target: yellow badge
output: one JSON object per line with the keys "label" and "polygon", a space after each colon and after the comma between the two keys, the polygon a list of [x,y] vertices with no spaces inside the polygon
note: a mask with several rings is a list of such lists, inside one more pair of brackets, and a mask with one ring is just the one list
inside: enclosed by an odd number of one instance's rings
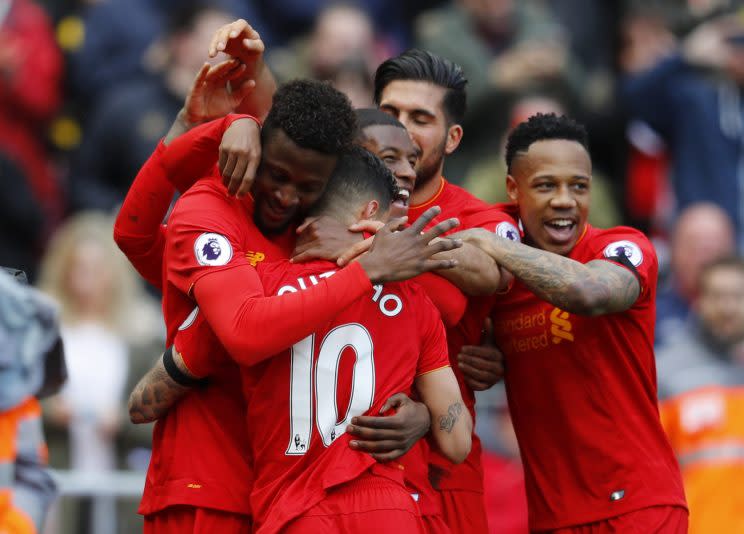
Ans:
{"label": "yellow badge", "polygon": [[258,263],[264,261],[265,257],[265,253],[259,252],[247,251],[245,255],[249,262],[253,267],[256,267]]}
{"label": "yellow badge", "polygon": [[559,344],[564,340],[572,342],[574,341],[574,335],[571,333],[572,325],[568,318],[570,314],[558,308],[554,308],[550,315],[552,340],[553,344]]}

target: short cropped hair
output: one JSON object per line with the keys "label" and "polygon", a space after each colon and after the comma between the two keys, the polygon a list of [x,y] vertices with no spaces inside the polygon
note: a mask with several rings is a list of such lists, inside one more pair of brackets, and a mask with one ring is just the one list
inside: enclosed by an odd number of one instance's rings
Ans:
{"label": "short cropped hair", "polygon": [[368,139],[364,131],[366,128],[374,126],[390,126],[399,128],[406,130],[405,126],[401,122],[391,115],[376,108],[360,108],[355,110],[358,124],[358,129],[356,137],[356,142],[363,143]]}
{"label": "short cropped hair", "polygon": [[401,80],[425,81],[446,89],[443,104],[445,116],[450,124],[462,123],[466,110],[466,90],[467,80],[461,67],[452,61],[425,50],[417,49],[411,49],[382,63],[376,70],[374,84],[374,99],[376,104],[380,104],[382,92],[391,82]]}
{"label": "short cropped hair", "polygon": [[352,145],[357,128],[356,116],[349,100],[345,95],[325,82],[310,80],[295,80],[281,85],[273,96],[273,103],[262,129],[262,144],[280,129],[299,147],[316,151],[324,154],[337,155],[348,150]]}
{"label": "short cropped hair", "polygon": [[579,142],[588,152],[588,135],[584,126],[572,119],[564,115],[558,116],[553,113],[546,114],[538,113],[516,126],[510,134],[507,140],[505,157],[508,171],[510,172],[512,163],[517,153],[528,151],[530,146],[537,141],[559,139]]}
{"label": "short cropped hair", "polygon": [[322,196],[312,209],[313,215],[344,213],[347,209],[355,207],[358,201],[366,197],[379,201],[381,211],[386,212],[399,192],[393,175],[378,156],[359,146],[353,146],[339,157],[336,167],[329,180]]}

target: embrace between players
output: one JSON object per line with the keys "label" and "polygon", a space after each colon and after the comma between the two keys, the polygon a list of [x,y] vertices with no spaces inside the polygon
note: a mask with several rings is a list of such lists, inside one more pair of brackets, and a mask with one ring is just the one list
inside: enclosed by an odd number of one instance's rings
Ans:
{"label": "embrace between players", "polygon": [[[480,343],[484,320],[492,318],[496,344],[503,352],[507,393],[526,474],[530,529],[535,532],[687,532],[687,510],[676,460],[659,423],[653,350],[657,261],[647,237],[628,227],[600,230],[587,225],[592,171],[585,129],[568,118],[540,114],[514,128],[507,145],[507,191],[513,203],[491,207],[442,177],[443,161],[460,143],[466,99],[464,73],[455,63],[416,49],[382,63],[374,76],[376,109],[352,110],[347,98],[325,83],[297,80],[277,88],[263,63],[261,38],[242,20],[217,31],[209,55],[223,51],[234,58],[201,71],[172,129],[137,175],[116,221],[115,239],[142,276],[162,290],[169,349],[132,392],[129,409],[134,422],[154,421],[153,450],[141,506],[146,532],[393,532],[486,533],[480,441],[473,432],[474,390],[488,388],[502,377],[501,355],[489,350],[462,349]],[[176,188],[182,193],[165,225],[161,224]]]}

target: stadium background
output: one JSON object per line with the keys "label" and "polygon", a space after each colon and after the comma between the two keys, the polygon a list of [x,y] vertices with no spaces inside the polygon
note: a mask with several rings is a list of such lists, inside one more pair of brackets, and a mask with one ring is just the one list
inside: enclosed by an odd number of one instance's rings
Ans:
{"label": "stadium background", "polygon": [[[743,216],[739,209],[744,168],[741,164],[692,141],[682,128],[709,137],[717,132],[741,139],[739,156],[744,162],[743,76],[716,59],[718,48],[705,49],[710,65],[667,83],[670,94],[660,95],[646,87],[674,51],[698,45],[701,24],[741,8],[735,0],[596,1],[592,0],[361,0],[352,4],[314,0],[230,0],[197,3],[189,0],[4,0],[0,8],[0,264],[26,269],[32,281],[61,301],[71,380],[64,392],[44,405],[51,466],[66,473],[66,492],[51,515],[47,532],[138,532],[142,527],[135,510],[137,485],[147,465],[150,426],[134,427],[126,418],[125,397],[162,347],[164,332],[156,293],[142,285],[111,241],[112,218],[136,172],[174,118],[192,78],[206,56],[206,46],[215,28],[239,16],[257,27],[268,48],[267,61],[279,81],[308,76],[332,81],[359,107],[371,105],[372,74],[378,62],[411,46],[425,47],[462,64],[470,81],[464,141],[445,166],[446,177],[488,201],[504,200],[503,140],[509,127],[538,111],[564,111],[588,125],[596,177],[591,222],[602,227],[625,223],[639,227],[655,239],[662,266],[657,344],[669,343],[684,329],[700,266],[716,257],[741,252]],[[526,532],[526,513],[518,454],[501,390],[497,388],[481,397],[478,427],[487,449],[486,488],[493,533]],[[703,98],[729,90],[731,98],[707,113],[690,113],[683,97]],[[709,176],[684,171],[695,165],[708,170]]]}

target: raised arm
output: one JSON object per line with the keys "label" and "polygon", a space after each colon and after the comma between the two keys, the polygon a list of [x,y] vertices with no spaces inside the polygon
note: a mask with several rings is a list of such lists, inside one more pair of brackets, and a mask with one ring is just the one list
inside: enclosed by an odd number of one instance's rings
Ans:
{"label": "raised arm", "polygon": [[455,234],[463,240],[476,245],[491,256],[497,263],[510,272],[539,297],[568,312],[585,315],[599,315],[627,310],[635,303],[641,293],[641,286],[635,272],[617,263],[600,259],[584,264],[566,257],[508,240],[481,229],[473,229]]}
{"label": "raised arm", "polygon": [[264,61],[265,46],[259,34],[243,19],[239,19],[222,27],[215,33],[210,43],[208,52],[210,57],[215,57],[219,52],[223,52],[237,59],[247,67],[241,78],[232,83],[239,87],[246,82],[251,84],[252,90],[241,101],[237,108],[238,112],[252,115],[264,120],[271,108],[273,95],[276,90],[276,83],[273,75]]}

